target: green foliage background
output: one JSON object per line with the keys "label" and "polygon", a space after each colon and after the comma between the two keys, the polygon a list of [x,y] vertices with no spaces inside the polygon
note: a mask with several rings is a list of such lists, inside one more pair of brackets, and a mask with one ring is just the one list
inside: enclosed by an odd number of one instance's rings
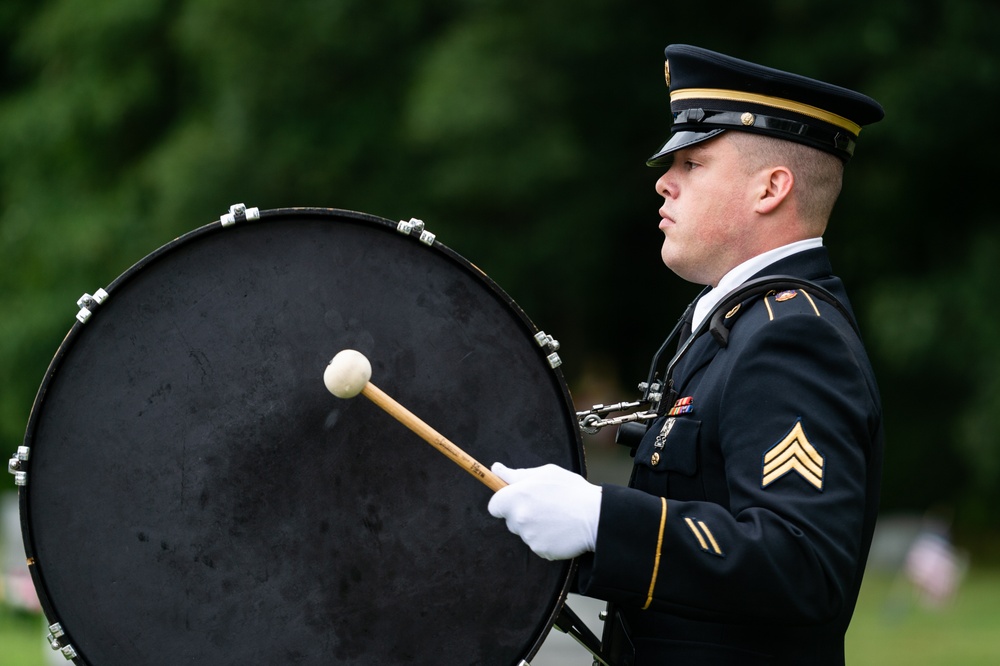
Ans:
{"label": "green foliage background", "polygon": [[660,3],[632,0],[382,0],[284,0],[280,3],[227,0],[5,0],[0,6],[0,290],[8,304],[0,325],[0,446],[12,452],[21,440],[34,394],[62,337],[71,326],[79,294],[106,285],[142,256],[240,202],[256,207],[321,206],[360,210],[392,219],[423,218],[441,241],[484,269],[546,330],[563,341],[564,370],[575,385],[599,368],[623,388],[606,402],[631,398],[655,348],[697,288],[671,275],[659,262],[658,197],[644,160],[667,135],[670,107],[662,76],[662,48],[671,42],[693,43],[862,90],[884,103],[887,120],[864,131],[826,241],[853,294],[880,378],[889,419],[884,509],[945,509],[968,534],[988,529],[1000,492],[1000,357],[992,286],[1000,279],[1000,235],[994,198],[996,133],[985,124],[1000,103],[1000,7],[992,0],[732,3]]}

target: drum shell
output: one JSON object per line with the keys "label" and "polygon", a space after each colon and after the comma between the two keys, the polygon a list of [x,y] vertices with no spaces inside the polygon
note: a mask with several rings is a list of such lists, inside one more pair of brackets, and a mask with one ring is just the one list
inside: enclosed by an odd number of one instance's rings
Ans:
{"label": "drum shell", "polygon": [[539,559],[485,511],[490,492],[368,401],[334,399],[323,386],[322,371],[333,354],[346,347],[360,350],[372,360],[374,382],[477,459],[523,467],[552,462],[584,473],[583,454],[565,382],[532,339],[536,329],[510,298],[483,274],[439,242],[429,247],[386,220],[358,213],[320,209],[285,209],[224,229],[218,222],[185,235],[142,260],[108,287],[109,296],[87,323],[75,325],[54,358],[35,402],[25,442],[31,449],[29,484],[21,489],[22,525],[29,562],[47,617],[62,624],[82,663],[104,666],[141,663],[514,663],[535,654],[567,592],[572,567]]}

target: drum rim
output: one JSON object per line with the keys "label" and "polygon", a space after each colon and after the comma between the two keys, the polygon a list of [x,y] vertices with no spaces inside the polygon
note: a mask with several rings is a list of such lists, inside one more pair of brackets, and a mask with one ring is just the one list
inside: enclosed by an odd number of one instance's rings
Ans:
{"label": "drum rim", "polygon": [[[259,211],[258,217],[239,221],[236,225],[241,227],[279,221],[283,218],[312,218],[344,221],[379,226],[399,233],[399,225],[386,218],[354,210],[324,207],[284,207]],[[435,237],[429,243],[419,238],[419,233],[403,231],[411,239],[442,255],[484,286],[513,313],[529,337],[541,331],[527,314],[502,287],[474,264]],[[60,623],[57,605],[45,581],[45,574],[38,566],[30,518],[29,494],[27,486],[18,486],[19,516],[24,550],[29,572],[43,613],[49,623]],[[149,252],[112,280],[104,290],[111,299],[116,290],[131,280],[138,273],[166,255],[205,236],[223,233],[230,227],[220,219],[192,229]],[[87,323],[76,320],[57,348],[48,365],[30,409],[23,444],[31,450],[49,389],[65,358],[72,349]],[[537,653],[553,628],[568,597],[577,568],[576,559],[565,561],[561,576],[562,584],[554,599],[550,600],[551,607],[537,636],[523,660],[530,661]],[[564,375],[558,367],[551,367],[542,348],[538,346],[536,350],[557,384],[568,422],[572,425],[573,401]],[[579,429],[571,426],[575,456],[579,472],[586,477],[587,473],[585,451]],[[72,630],[63,626],[66,636],[61,645],[72,644]],[[65,657],[76,663],[90,664],[83,655]],[[53,643],[52,650],[58,650],[60,645]]]}

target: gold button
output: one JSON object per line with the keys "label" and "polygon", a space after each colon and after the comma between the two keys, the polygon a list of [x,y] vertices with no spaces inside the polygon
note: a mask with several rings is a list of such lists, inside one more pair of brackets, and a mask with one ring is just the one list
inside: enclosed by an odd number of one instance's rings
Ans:
{"label": "gold button", "polygon": [[754,125],[755,121],[755,115],[749,112],[744,112],[741,116],[741,121],[744,126],[750,126]]}
{"label": "gold button", "polygon": [[660,455],[657,451],[652,454],[651,460],[651,464],[654,466],[658,465],[660,459]]}

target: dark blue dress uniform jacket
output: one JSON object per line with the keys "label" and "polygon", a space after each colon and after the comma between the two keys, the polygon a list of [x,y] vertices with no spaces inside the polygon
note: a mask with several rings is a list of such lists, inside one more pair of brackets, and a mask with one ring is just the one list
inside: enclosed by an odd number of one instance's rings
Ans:
{"label": "dark blue dress uniform jacket", "polygon": [[[728,346],[722,347],[710,334],[701,335],[673,371],[676,402],[665,407],[674,413],[654,421],[637,449],[630,487],[604,486],[596,551],[580,559],[579,586],[581,593],[613,602],[621,613],[636,651],[636,664],[843,664],[844,637],[858,594],[876,518],[882,459],[882,413],[876,382],[861,340],[844,314],[804,289],[750,298],[730,320]],[[817,283],[850,308],[841,280],[833,276],[825,248],[802,252],[775,263],[757,275],[794,275]]]}

